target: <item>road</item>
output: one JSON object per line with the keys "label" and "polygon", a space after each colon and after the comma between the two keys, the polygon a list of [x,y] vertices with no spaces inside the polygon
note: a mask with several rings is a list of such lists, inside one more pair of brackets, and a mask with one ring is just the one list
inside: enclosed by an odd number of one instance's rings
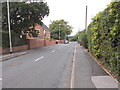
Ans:
{"label": "road", "polygon": [[110,78],[111,82],[109,85],[115,87],[116,89],[117,85],[110,77],[90,56],[83,47],[79,47],[81,46],[75,42],[67,44],[58,44],[50,46],[43,47],[31,50],[28,54],[14,58],[11,59],[6,61],[3,61],[2,66],[3,73],[2,74],[2,87],[5,88],[71,88],[69,87],[76,88],[100,88],[102,84],[98,85],[96,81],[97,80],[98,80],[102,83],[103,83],[104,80],[101,79],[101,75],[105,79],[109,81],[107,78]]}

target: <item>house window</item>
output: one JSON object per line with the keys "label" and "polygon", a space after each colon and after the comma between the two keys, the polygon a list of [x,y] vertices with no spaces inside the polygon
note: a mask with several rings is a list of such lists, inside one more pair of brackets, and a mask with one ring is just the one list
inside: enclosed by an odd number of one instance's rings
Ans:
{"label": "house window", "polygon": [[36,33],[40,34],[40,30],[35,30]]}

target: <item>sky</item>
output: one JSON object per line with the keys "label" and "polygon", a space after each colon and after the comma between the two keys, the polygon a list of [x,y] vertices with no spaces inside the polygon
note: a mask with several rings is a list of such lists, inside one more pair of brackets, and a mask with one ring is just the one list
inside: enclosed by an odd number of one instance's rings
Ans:
{"label": "sky", "polygon": [[64,19],[64,20],[68,22],[68,24],[72,26],[73,28],[71,35],[75,35],[78,31],[81,31],[85,29],[85,20],[86,4],[88,7],[88,16],[87,14],[88,18],[87,20],[88,26],[91,21],[91,17],[92,19],[98,12],[102,11],[106,8],[109,3],[110,5],[111,0],[45,0],[45,3],[46,1],[49,7],[50,11],[50,12],[49,16],[44,18],[43,21],[48,27],[50,23],[51,25],[51,21],[56,20]]}

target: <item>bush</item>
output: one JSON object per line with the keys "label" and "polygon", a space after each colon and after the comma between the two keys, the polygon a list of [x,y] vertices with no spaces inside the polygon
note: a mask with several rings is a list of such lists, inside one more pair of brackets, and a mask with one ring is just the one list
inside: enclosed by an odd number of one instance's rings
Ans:
{"label": "bush", "polygon": [[108,68],[116,75],[120,78],[120,2],[111,2],[111,3],[104,11],[99,13],[93,18],[93,23],[92,21],[88,27],[87,35],[88,41],[88,47],[89,51],[95,55],[96,57],[101,59],[106,65],[107,63]]}
{"label": "bush", "polygon": [[79,37],[78,41],[83,47],[88,48],[88,41],[86,31],[80,31],[79,33]]}
{"label": "bush", "polygon": [[[16,46],[25,45],[27,44],[27,40],[25,39],[20,38],[19,35],[13,32],[11,32],[12,40],[12,47]],[[2,46],[1,47],[5,48],[9,48],[9,33],[6,31],[0,31],[0,34],[2,34]]]}

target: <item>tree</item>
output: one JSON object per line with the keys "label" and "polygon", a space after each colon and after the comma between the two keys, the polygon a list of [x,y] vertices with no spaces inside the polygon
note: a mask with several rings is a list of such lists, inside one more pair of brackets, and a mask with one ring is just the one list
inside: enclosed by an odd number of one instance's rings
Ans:
{"label": "tree", "polygon": [[60,40],[67,39],[68,39],[67,36],[68,35],[70,35],[72,31],[72,26],[68,25],[68,22],[67,22],[62,19],[63,20],[58,20],[52,21],[50,25],[49,26],[49,27],[51,31],[51,38],[55,39],[59,39],[59,29],[60,31]]}
{"label": "tree", "polygon": [[77,35],[76,33],[71,39],[70,37],[70,41],[78,41],[79,43],[78,38],[79,40],[79,36],[80,30],[78,33],[77,31]]}
{"label": "tree", "polygon": [[[44,17],[49,15],[49,6],[48,8],[47,3],[41,2],[26,3],[24,2],[10,2],[10,16],[11,30],[12,30],[17,33],[20,34],[22,30],[25,34],[28,31],[32,31],[30,32],[34,33],[35,25],[35,24],[39,24],[42,25],[42,21],[41,21]],[[2,2],[2,7],[3,5],[2,9],[3,13],[2,11],[2,15],[3,23],[2,21],[3,30],[8,30],[7,15],[7,5],[5,1],[3,4]],[[31,30],[28,28],[30,27],[32,26],[34,28]]]}
{"label": "tree", "polygon": [[79,43],[81,43],[79,44],[86,48],[88,48],[88,42],[87,35],[85,30],[84,30],[82,31],[77,32],[77,34],[73,36],[70,40],[73,41],[77,41]]}

